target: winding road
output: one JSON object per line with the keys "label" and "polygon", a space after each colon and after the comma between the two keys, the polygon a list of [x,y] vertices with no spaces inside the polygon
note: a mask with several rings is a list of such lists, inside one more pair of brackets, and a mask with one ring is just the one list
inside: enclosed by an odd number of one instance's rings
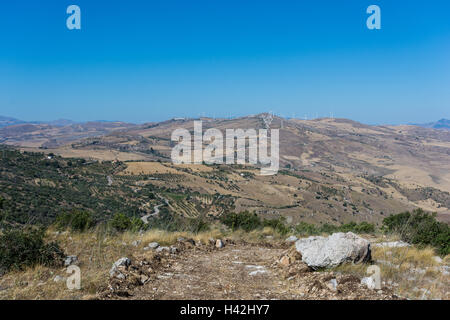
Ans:
{"label": "winding road", "polygon": [[142,217],[141,218],[142,221],[147,224],[148,223],[148,219],[149,217],[153,217],[158,215],[160,211],[159,208],[165,204],[168,205],[169,205],[169,201],[165,198],[159,197],[164,200],[165,203],[163,204],[160,204],[154,207],[154,211],[153,212]]}

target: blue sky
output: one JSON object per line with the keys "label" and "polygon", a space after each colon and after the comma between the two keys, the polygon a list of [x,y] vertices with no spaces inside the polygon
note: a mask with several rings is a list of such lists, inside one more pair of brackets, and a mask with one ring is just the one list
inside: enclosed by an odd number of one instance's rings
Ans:
{"label": "blue sky", "polygon": [[[100,119],[138,122],[163,120],[176,116],[236,116],[271,111],[284,116],[308,117],[325,116],[345,117],[367,123],[401,123],[433,121],[443,117],[450,118],[450,1],[379,0],[287,1],[205,0],[115,1],[75,0],[3,1],[0,8],[0,114],[27,120],[47,120],[66,118],[79,121]],[[373,3],[381,6],[382,30],[368,30],[366,26],[366,8]],[[72,4],[80,5],[82,30],[68,30],[66,26],[66,8]]]}

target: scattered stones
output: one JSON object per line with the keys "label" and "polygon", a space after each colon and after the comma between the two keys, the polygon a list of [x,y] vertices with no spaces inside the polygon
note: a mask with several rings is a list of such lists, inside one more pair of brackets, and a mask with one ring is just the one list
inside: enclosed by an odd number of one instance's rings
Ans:
{"label": "scattered stones", "polygon": [[294,242],[295,242],[299,239],[295,236],[293,235],[289,237],[285,240],[285,241],[289,243]]}
{"label": "scattered stones", "polygon": [[217,239],[219,240],[216,240],[215,245],[216,248],[220,248],[219,249],[224,247],[224,243],[221,239]]}
{"label": "scattered stones", "polygon": [[71,256],[67,256],[64,261],[64,266],[69,266],[75,264],[79,263],[78,262],[77,256],[73,255]]}
{"label": "scattered stones", "polygon": [[358,236],[351,232],[346,233],[335,233],[328,237],[315,236],[302,239],[299,240],[295,243],[296,249],[302,256],[302,260],[310,267],[314,269],[320,268],[331,267],[339,265],[346,261],[356,263],[366,262],[371,260],[370,242]]}

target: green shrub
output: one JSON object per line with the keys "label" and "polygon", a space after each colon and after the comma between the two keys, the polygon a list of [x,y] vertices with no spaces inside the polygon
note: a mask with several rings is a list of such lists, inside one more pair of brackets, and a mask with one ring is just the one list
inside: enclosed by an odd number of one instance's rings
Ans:
{"label": "green shrub", "polygon": [[297,234],[302,235],[316,235],[320,233],[318,229],[315,225],[306,223],[307,222],[301,222],[295,226],[294,229]]}
{"label": "green shrub", "polygon": [[387,233],[394,233],[399,235],[403,241],[421,246],[429,245],[435,247],[440,255],[446,255],[450,253],[450,228],[446,223],[438,222],[436,219],[436,213],[430,214],[425,212],[421,209],[417,209],[412,212],[405,212],[389,216],[383,220],[383,230]]}
{"label": "green shrub", "polygon": [[318,226],[304,222],[300,222],[300,223],[296,225],[294,229],[298,234],[305,235],[331,234],[337,232],[343,232],[366,233],[375,233],[375,225],[365,222],[358,223],[354,222],[346,223],[348,224],[343,224],[339,226],[326,223],[320,226]]}
{"label": "green shrub", "polygon": [[69,213],[64,213],[58,216],[55,223],[59,229],[70,228],[74,231],[82,232],[90,228],[94,225],[94,221],[91,213],[86,211],[75,210]]}
{"label": "green shrub", "polygon": [[248,232],[261,227],[261,221],[255,213],[251,213],[246,211],[239,213],[230,213],[221,218],[221,222],[233,230],[241,229]]}
{"label": "green shrub", "polygon": [[130,230],[132,226],[132,222],[130,218],[124,214],[122,213],[116,213],[113,217],[110,222],[110,226],[115,230],[121,232],[128,230]]}
{"label": "green shrub", "polygon": [[210,230],[210,225],[206,220],[206,219],[200,216],[192,219],[188,219],[186,225],[186,229],[182,231],[187,231],[192,233],[196,233],[203,232]]}
{"label": "green shrub", "polygon": [[338,229],[338,231],[343,232],[365,233],[374,233],[375,231],[375,226],[372,224],[365,222],[357,223],[353,222],[349,222],[351,223],[341,225]]}
{"label": "green shrub", "polygon": [[122,213],[116,213],[113,217],[109,222],[109,226],[115,231],[121,232],[128,231],[137,232],[141,230],[145,230],[146,228],[146,224],[138,217],[133,217],[131,218],[126,215]]}
{"label": "green shrub", "polygon": [[144,222],[139,218],[137,217],[133,217],[131,220],[131,225],[130,230],[134,232],[137,232],[141,230],[145,230],[146,227]]}
{"label": "green shrub", "polygon": [[339,232],[339,226],[334,225],[326,223],[319,227],[319,233],[323,233],[330,234],[337,232]]}
{"label": "green shrub", "polygon": [[290,230],[290,228],[286,225],[285,221],[287,220],[283,217],[279,217],[281,218],[271,219],[265,219],[263,222],[263,226],[266,227],[270,227],[272,228],[279,233],[283,235],[288,233]]}
{"label": "green shrub", "polygon": [[7,271],[15,269],[21,270],[25,267],[40,264],[48,266],[52,266],[61,265],[64,257],[64,253],[57,243],[53,242],[49,243],[45,243],[44,238],[45,231],[42,229],[16,229],[14,230],[6,230],[0,237],[0,271]]}
{"label": "green shrub", "polygon": [[185,231],[195,233],[197,233],[210,230],[210,224],[206,218],[202,216],[199,216],[195,218],[187,218],[171,213],[167,210],[167,206],[160,209],[158,217],[150,218],[148,225],[145,226],[150,229],[156,229],[165,230],[170,232],[181,231]]}

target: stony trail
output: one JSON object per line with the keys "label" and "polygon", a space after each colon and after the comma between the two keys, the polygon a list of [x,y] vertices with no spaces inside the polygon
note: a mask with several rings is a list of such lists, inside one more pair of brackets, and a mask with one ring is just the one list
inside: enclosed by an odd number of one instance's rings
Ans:
{"label": "stony trail", "polygon": [[[337,275],[332,272],[305,272],[303,263],[299,262],[286,266],[281,266],[278,262],[280,257],[286,254],[287,250],[283,248],[263,245],[241,244],[237,245],[228,245],[221,249],[211,248],[207,250],[194,248],[183,250],[176,254],[166,254],[161,257],[158,269],[148,282],[143,285],[137,286],[127,292],[127,299],[161,300],[168,299],[197,299],[201,300],[212,299],[304,299],[393,299],[389,289],[378,292],[366,288],[360,285],[360,279],[347,275]],[[329,284],[331,279],[336,279],[339,284],[337,288],[331,288]]]}
{"label": "stony trail", "polygon": [[293,299],[300,298],[299,294],[289,289],[290,283],[279,275],[271,266],[282,253],[282,249],[247,246],[228,246],[222,249],[208,252],[202,251],[194,251],[189,253],[189,259],[175,259],[165,271],[158,275],[156,279],[147,285],[141,287],[133,293],[135,299],[261,299]]}

